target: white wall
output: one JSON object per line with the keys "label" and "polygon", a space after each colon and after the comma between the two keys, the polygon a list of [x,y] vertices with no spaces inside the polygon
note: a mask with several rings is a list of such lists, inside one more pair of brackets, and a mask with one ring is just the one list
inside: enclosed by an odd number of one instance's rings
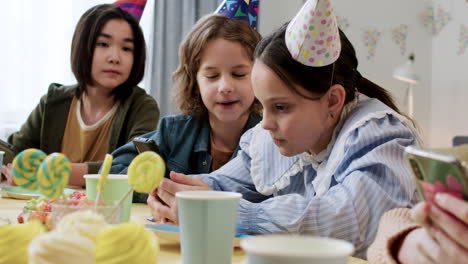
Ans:
{"label": "white wall", "polygon": [[433,45],[432,56],[432,81],[431,116],[430,139],[431,144],[438,147],[450,145],[452,137],[456,135],[468,135],[468,48],[462,56],[455,54],[458,49],[457,42],[460,32],[460,24],[468,25],[468,2],[465,0],[438,0],[437,2],[446,10],[450,13],[453,18],[432,41]]}
{"label": "white wall", "polygon": [[[468,112],[464,107],[468,98],[468,49],[462,57],[456,55],[460,21],[464,22],[468,27],[468,4],[463,0],[436,0],[436,6],[440,5],[450,12],[456,21],[451,21],[441,32],[437,37],[433,37],[423,26],[420,20],[420,15],[430,2],[429,0],[408,1],[404,0],[381,1],[369,0],[335,0],[333,3],[337,14],[349,20],[350,26],[345,32],[355,47],[357,52],[360,63],[358,69],[366,77],[392,92],[401,110],[406,111],[405,91],[408,85],[392,78],[393,69],[404,62],[410,52],[414,52],[416,57],[415,68],[421,80],[420,84],[414,87],[414,118],[421,131],[427,147],[438,147],[449,146],[453,136],[459,134],[468,135],[468,119],[464,117]],[[262,0],[260,8],[260,16],[259,29],[263,35],[269,33],[283,23],[292,18],[302,5],[303,0]],[[375,28],[382,32],[381,37],[376,49],[376,56],[370,60],[366,58],[367,50],[362,41],[363,29]],[[407,53],[401,56],[398,45],[392,40],[391,29],[401,24],[408,24]]]}

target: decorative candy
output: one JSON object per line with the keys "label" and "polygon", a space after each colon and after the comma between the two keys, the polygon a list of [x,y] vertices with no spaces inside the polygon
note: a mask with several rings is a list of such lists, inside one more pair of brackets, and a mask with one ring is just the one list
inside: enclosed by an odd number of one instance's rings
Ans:
{"label": "decorative candy", "polygon": [[18,185],[28,190],[35,190],[37,187],[37,172],[42,162],[46,158],[46,154],[42,151],[37,149],[31,148],[21,152],[14,158],[13,162],[12,173],[14,182]]}
{"label": "decorative candy", "polygon": [[95,210],[97,210],[97,207],[102,194],[104,190],[105,183],[109,174],[112,163],[113,158],[111,154],[106,154],[101,170],[101,174],[98,181],[97,188],[97,193],[94,205],[95,205]]}
{"label": "decorative candy", "polygon": [[305,65],[315,67],[327,66],[335,62],[339,57],[341,50],[341,44],[337,22],[330,0],[308,0],[303,6],[299,12],[288,25],[285,35],[286,46],[294,59],[299,62]]}
{"label": "decorative candy", "polygon": [[100,232],[109,226],[104,217],[104,216],[93,211],[89,210],[83,211],[78,211],[65,215],[60,221],[57,226],[55,230],[58,232],[66,234],[73,233],[77,233],[84,237],[95,241],[99,233]]}
{"label": "decorative candy", "polygon": [[70,264],[90,264],[94,263],[94,258],[95,242],[90,239],[75,232],[65,233],[52,231],[37,237],[31,242],[28,250],[29,256],[29,264],[61,264],[65,263]]}
{"label": "decorative candy", "polygon": [[0,226],[0,263],[6,263],[25,264],[29,263],[28,260],[28,248],[30,243],[33,239],[46,231],[44,226],[38,221],[31,221],[25,224],[15,224]]}
{"label": "decorative candy", "polygon": [[96,242],[95,258],[96,264],[107,263],[115,264],[120,263],[143,263],[154,264],[158,262],[157,257],[159,253],[159,242],[156,236],[151,232],[145,229],[144,225],[135,223],[126,223],[107,228],[99,233]]}
{"label": "decorative candy", "polygon": [[63,190],[68,184],[71,173],[71,164],[67,157],[63,154],[59,153],[51,153],[42,163],[37,174],[38,188],[46,197],[54,199],[58,198],[62,194]]}
{"label": "decorative candy", "polygon": [[100,192],[102,193],[104,189],[105,181],[106,181],[109,174],[112,163],[113,158],[112,155],[108,154],[106,154],[101,170],[101,175],[98,181],[97,188],[98,193]]}
{"label": "decorative candy", "polygon": [[147,151],[138,155],[131,163],[128,169],[128,181],[135,191],[143,193],[148,193],[155,189],[159,185],[163,178],[165,173],[165,164],[162,158],[156,153],[151,151]]}

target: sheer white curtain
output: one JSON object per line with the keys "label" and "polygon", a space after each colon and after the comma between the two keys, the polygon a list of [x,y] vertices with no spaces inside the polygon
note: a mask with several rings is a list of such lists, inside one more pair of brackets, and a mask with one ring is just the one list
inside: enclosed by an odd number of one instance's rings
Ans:
{"label": "sheer white curtain", "polygon": [[[40,97],[46,93],[49,84],[53,82],[65,84],[74,84],[75,80],[70,68],[70,49],[73,32],[80,16],[89,8],[99,3],[111,3],[115,1],[93,0],[15,0],[13,1],[2,1],[2,15],[0,15],[0,24],[2,28],[0,43],[0,138],[4,139],[12,132],[16,131],[26,119],[39,101]],[[151,54],[153,23],[154,0],[148,0],[141,22],[148,48],[148,54]],[[150,72],[151,56],[148,56],[146,72]],[[149,84],[145,80],[150,79],[146,77],[141,85],[149,90]]]}

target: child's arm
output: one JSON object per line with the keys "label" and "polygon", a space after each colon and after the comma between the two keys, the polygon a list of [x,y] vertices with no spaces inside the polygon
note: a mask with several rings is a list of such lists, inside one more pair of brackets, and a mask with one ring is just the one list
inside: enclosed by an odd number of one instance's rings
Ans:
{"label": "child's arm", "polygon": [[375,239],[367,252],[367,258],[370,263],[380,264],[391,263],[397,263],[398,252],[402,241],[415,229],[420,229],[420,226],[411,219],[411,212],[409,208],[395,208],[385,213],[380,220],[377,234]]}
{"label": "child's arm", "polygon": [[69,183],[69,185],[75,186],[79,186],[81,187],[85,186],[85,179],[82,177],[86,174],[88,174],[88,165],[85,163],[72,163],[72,169],[70,178]]}

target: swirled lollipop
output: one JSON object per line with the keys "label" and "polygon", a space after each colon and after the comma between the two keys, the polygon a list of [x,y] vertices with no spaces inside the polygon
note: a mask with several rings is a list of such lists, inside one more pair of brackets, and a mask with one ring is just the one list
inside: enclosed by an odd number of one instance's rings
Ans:
{"label": "swirled lollipop", "polygon": [[146,151],[138,155],[131,163],[128,170],[128,181],[135,191],[143,193],[148,193],[155,189],[159,185],[163,178],[165,173],[165,164],[161,156],[154,152],[150,151]]}
{"label": "swirled lollipop", "polygon": [[51,153],[41,164],[37,175],[38,185],[38,189],[47,197],[52,199],[56,199],[62,194],[63,190],[67,185],[71,174],[71,163],[65,155],[61,153]]}
{"label": "swirled lollipop", "polygon": [[164,161],[161,156],[154,152],[150,151],[145,151],[133,159],[128,169],[128,181],[131,186],[125,195],[121,198],[117,204],[117,208],[133,190],[144,193],[148,193],[155,189],[159,185],[162,180],[164,176],[166,167]]}
{"label": "swirled lollipop", "polygon": [[14,182],[25,189],[30,190],[35,190],[37,187],[37,172],[42,162],[47,156],[43,151],[34,148],[30,148],[25,150],[21,152],[15,157],[13,161],[12,172]]}

